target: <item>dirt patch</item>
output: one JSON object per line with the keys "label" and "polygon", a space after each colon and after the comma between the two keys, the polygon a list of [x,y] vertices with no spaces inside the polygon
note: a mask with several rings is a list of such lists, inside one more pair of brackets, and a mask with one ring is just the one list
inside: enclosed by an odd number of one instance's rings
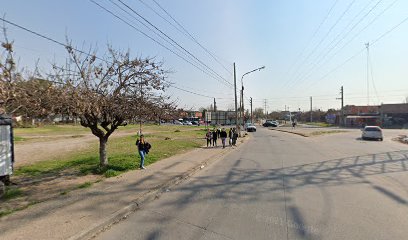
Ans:
{"label": "dirt patch", "polygon": [[406,144],[408,144],[408,136],[406,135],[400,135],[396,138],[392,139],[392,140],[400,142]]}
{"label": "dirt patch", "polygon": [[20,209],[23,209],[33,204],[41,202],[61,196],[65,195],[82,187],[86,187],[98,181],[102,180],[103,176],[97,175],[92,175],[78,176],[78,172],[72,172],[64,171],[57,174],[35,178],[30,178],[18,176],[13,177],[12,184],[9,188],[12,189],[17,189],[22,192],[16,197],[8,200],[0,199],[0,214]]}

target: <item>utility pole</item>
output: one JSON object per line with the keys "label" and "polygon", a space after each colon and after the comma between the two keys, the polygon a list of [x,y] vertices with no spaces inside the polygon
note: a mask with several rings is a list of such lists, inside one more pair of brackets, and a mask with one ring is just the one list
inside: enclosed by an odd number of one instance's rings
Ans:
{"label": "utility pole", "polygon": [[242,105],[241,108],[242,116],[241,114],[242,118],[242,124],[244,127],[245,123],[245,119],[244,104],[244,98],[243,94],[244,90],[244,88],[242,85],[241,96],[241,101]]}
{"label": "utility pole", "polygon": [[313,122],[313,117],[312,102],[312,96],[310,96],[310,122]]}
{"label": "utility pole", "polygon": [[251,122],[253,125],[253,119],[252,106],[252,97],[250,97],[250,106],[251,110],[250,114],[251,118]]}
{"label": "utility pole", "polygon": [[234,87],[235,103],[235,112],[236,128],[238,132],[239,129],[238,121],[238,117],[237,100],[236,83],[236,67],[234,62],[233,66],[234,70]]}
{"label": "utility pole", "polygon": [[369,106],[369,43],[368,41],[365,45],[367,50],[367,106]]}
{"label": "utility pole", "polygon": [[344,90],[342,85],[340,91],[340,96],[341,96],[340,98],[336,98],[337,100],[341,100],[341,106],[340,121],[339,121],[341,126],[344,126],[345,125],[344,118]]}
{"label": "utility pole", "polygon": [[290,120],[289,118],[290,122],[292,122],[291,112],[289,107],[288,105],[289,116]]}
{"label": "utility pole", "polygon": [[267,119],[267,99],[264,99],[264,109],[265,119]]}
{"label": "utility pole", "polygon": [[214,97],[214,113],[216,120],[215,124],[218,124],[218,119],[219,121],[218,117],[217,112],[216,100]]}

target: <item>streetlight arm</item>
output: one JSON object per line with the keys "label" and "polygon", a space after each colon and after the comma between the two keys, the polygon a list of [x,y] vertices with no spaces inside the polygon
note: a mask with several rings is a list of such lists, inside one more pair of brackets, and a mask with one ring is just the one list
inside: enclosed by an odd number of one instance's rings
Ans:
{"label": "streetlight arm", "polygon": [[265,68],[265,66],[262,66],[262,67],[252,70],[242,75],[241,79],[242,87],[243,85],[243,78],[244,76],[256,71],[259,71]]}

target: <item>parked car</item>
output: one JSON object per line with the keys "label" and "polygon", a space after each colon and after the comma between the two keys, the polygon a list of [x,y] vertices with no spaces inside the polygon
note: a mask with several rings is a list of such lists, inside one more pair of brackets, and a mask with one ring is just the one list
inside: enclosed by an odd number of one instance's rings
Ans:
{"label": "parked car", "polygon": [[183,125],[194,125],[189,121],[185,121],[187,122],[183,122]]}
{"label": "parked car", "polygon": [[362,138],[363,140],[370,139],[376,139],[382,141],[383,141],[383,137],[382,130],[380,127],[376,126],[367,126],[363,129],[362,130]]}
{"label": "parked car", "polygon": [[175,120],[174,123],[176,125],[183,125],[183,123],[177,120]]}
{"label": "parked car", "polygon": [[266,121],[267,122],[263,123],[263,126],[266,127],[278,127],[278,123],[275,121]]}
{"label": "parked car", "polygon": [[247,123],[245,126],[245,130],[248,132],[256,132],[256,126],[251,123]]}

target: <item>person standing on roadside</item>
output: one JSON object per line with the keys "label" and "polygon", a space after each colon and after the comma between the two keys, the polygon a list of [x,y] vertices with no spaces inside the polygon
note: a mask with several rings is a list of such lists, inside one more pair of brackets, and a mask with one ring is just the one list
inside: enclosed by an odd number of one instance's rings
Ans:
{"label": "person standing on roadside", "polygon": [[141,158],[140,164],[140,168],[143,169],[147,169],[144,166],[145,157],[148,153],[151,147],[151,145],[147,142],[145,141],[144,136],[145,135],[140,135],[140,139],[137,139],[136,144],[138,148],[138,151]]}
{"label": "person standing on roadside", "polygon": [[211,145],[212,134],[209,128],[206,134],[207,145],[207,149],[210,145],[211,147]]}
{"label": "person standing on roadside", "polygon": [[236,146],[236,144],[238,136],[237,130],[234,128],[233,130],[232,141],[232,145],[235,146]]}
{"label": "person standing on roadside", "polygon": [[223,148],[225,148],[225,142],[227,137],[227,133],[225,129],[226,128],[222,128],[221,132],[220,130],[220,135],[222,142]]}
{"label": "person standing on roadside", "polygon": [[232,146],[232,140],[233,132],[232,128],[230,128],[228,133],[229,141],[229,146]]}
{"label": "person standing on roadside", "polygon": [[212,146],[218,147],[217,146],[217,140],[218,136],[217,129],[214,128],[212,134],[212,141],[213,139]]}

